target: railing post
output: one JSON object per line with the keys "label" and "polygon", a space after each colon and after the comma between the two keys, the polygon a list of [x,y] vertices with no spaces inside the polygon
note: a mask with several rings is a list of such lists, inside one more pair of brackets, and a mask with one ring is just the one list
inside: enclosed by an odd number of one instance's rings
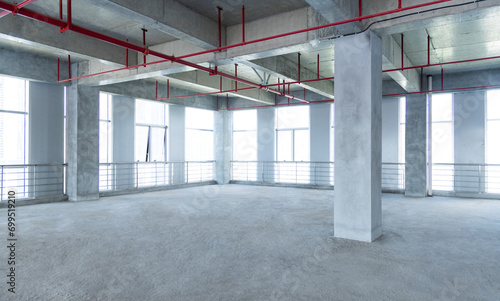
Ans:
{"label": "railing post", "polygon": [[[36,184],[37,186],[36,179],[36,165],[34,165],[33,174],[33,183],[34,181],[33,190],[33,198],[36,198]],[[26,195],[26,186],[25,188],[25,197]]]}
{"label": "railing post", "polygon": [[478,165],[478,179],[479,185],[478,189],[479,189],[478,193],[481,194],[482,192],[482,180],[481,182],[482,174],[482,170],[481,165]]}
{"label": "railing post", "polygon": [[135,169],[136,175],[136,188],[138,188],[139,182],[138,177],[139,179],[139,175],[138,166],[139,162],[137,162],[135,163],[136,167]]}

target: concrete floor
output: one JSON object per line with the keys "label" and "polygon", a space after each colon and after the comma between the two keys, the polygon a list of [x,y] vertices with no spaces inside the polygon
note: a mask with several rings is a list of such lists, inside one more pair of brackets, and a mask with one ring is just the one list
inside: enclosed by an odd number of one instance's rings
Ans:
{"label": "concrete floor", "polygon": [[[383,196],[383,214],[384,236],[370,244],[333,238],[333,191],[232,185],[200,187],[107,198],[92,202],[45,204],[18,208],[17,294],[15,300],[342,300],[500,300],[500,201],[446,198],[417,199],[387,194]],[[7,250],[3,246],[0,250],[1,300],[10,300],[5,279]],[[0,240],[6,245],[6,209],[0,209]]]}

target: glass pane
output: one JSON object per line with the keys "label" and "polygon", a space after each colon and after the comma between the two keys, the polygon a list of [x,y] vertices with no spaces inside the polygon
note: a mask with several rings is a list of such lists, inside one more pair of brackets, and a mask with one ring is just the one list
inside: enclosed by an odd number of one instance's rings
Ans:
{"label": "glass pane", "polygon": [[109,147],[108,143],[109,139],[109,130],[108,123],[110,122],[104,121],[100,121],[99,126],[99,162],[102,163],[109,163],[108,148]]}
{"label": "glass pane", "polygon": [[109,95],[104,93],[100,93],[99,104],[99,119],[102,120],[108,120],[110,119],[108,113],[108,104],[109,106],[108,97]]}
{"label": "glass pane", "polygon": [[197,129],[202,129],[213,130],[214,124],[214,116],[213,111],[206,110],[193,108],[186,108],[186,128]]}
{"label": "glass pane", "polygon": [[335,128],[331,128],[330,137],[330,161],[333,162],[334,162],[335,158],[334,154],[335,138]]}
{"label": "glass pane", "polygon": [[150,160],[151,162],[155,161],[160,162],[165,161],[165,128],[156,128],[152,127],[151,130],[152,131],[151,136],[151,150],[150,152],[151,156]]}
{"label": "glass pane", "polygon": [[331,116],[330,114],[331,126],[334,127],[335,125],[335,103],[331,104]]}
{"label": "glass pane", "polygon": [[486,145],[487,149],[486,154],[487,155],[486,162],[488,164],[500,164],[500,141],[499,137],[500,129],[500,121],[488,121],[487,126],[487,130]]}
{"label": "glass pane", "polygon": [[291,107],[277,108],[277,126],[279,129],[296,128],[309,128],[309,106],[293,106]]}
{"label": "glass pane", "polygon": [[25,164],[25,115],[21,114],[4,113],[0,113],[0,164],[8,165],[9,164]]}
{"label": "glass pane", "polygon": [[203,131],[190,129],[186,129],[186,161],[204,161],[213,160],[213,131]]}
{"label": "glass pane", "polygon": [[240,130],[257,130],[257,111],[255,110],[248,110],[246,111],[237,111],[233,112],[233,130],[237,131]]}
{"label": "glass pane", "polygon": [[136,126],[135,133],[135,160],[141,162],[145,162],[146,160],[146,155],[148,139],[149,127],[145,126]]}
{"label": "glass pane", "polygon": [[294,155],[295,155],[294,161],[309,161],[310,156],[309,152],[310,148],[309,137],[309,130],[296,130],[295,133],[294,145],[295,151]]}
{"label": "glass pane", "polygon": [[500,119],[500,90],[492,90],[487,92],[487,118],[490,119]]}
{"label": "glass pane", "polygon": [[257,135],[256,131],[251,131],[247,132],[233,132],[233,160],[238,161],[257,161]]}
{"label": "glass pane", "polygon": [[291,161],[293,160],[292,155],[292,131],[277,131],[277,161]]}
{"label": "glass pane", "polygon": [[17,111],[26,112],[26,81],[14,78],[0,76],[0,110]]}
{"label": "glass pane", "polygon": [[451,121],[453,116],[452,105],[452,94],[432,94],[432,122],[447,121]]}
{"label": "glass pane", "polygon": [[405,97],[401,97],[399,103],[399,122],[402,123],[406,123],[406,99]]}
{"label": "glass pane", "polygon": [[161,125],[166,125],[165,112],[166,111],[165,104],[160,102],[141,100],[136,100],[136,123],[142,124]]}
{"label": "glass pane", "polygon": [[405,143],[406,129],[406,125],[404,124],[400,124],[399,127],[399,142],[398,153],[399,163],[405,163],[405,149],[406,145]]}
{"label": "glass pane", "polygon": [[453,132],[452,123],[433,123],[432,128],[432,149],[433,163],[454,163]]}

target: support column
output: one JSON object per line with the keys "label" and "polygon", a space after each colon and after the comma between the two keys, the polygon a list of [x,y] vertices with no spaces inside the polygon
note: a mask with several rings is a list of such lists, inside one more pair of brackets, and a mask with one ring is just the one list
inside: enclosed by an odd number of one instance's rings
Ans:
{"label": "support column", "polygon": [[39,166],[30,168],[33,175],[30,184],[33,188],[29,191],[32,197],[54,194],[58,191],[63,194],[63,182],[64,144],[64,87],[60,85],[37,82],[30,82],[29,93],[29,134],[29,164],[61,164],[61,166],[53,166],[43,167]]}
{"label": "support column", "polygon": [[[453,98],[454,108],[454,162],[458,164],[476,164],[480,165],[485,163],[485,109],[486,91],[477,91],[455,93]],[[466,193],[480,193],[485,192],[485,185],[484,181],[485,171],[481,166],[456,166],[455,171],[455,191]]]}
{"label": "support column", "polygon": [[274,182],[274,168],[275,154],[275,108],[257,109],[257,144],[258,142],[257,157],[259,162],[257,170],[257,180],[263,182]]}
{"label": "support column", "polygon": [[135,147],[134,143],[135,139],[135,99],[130,97],[115,95],[112,96],[113,144],[113,163],[129,163],[131,164],[120,164],[116,165],[115,176],[115,183],[117,190],[131,189],[135,187],[135,175],[134,173],[135,165],[130,162],[135,162]]}
{"label": "support column", "polygon": [[68,165],[67,180],[67,192],[70,201],[77,201],[94,200],[99,198],[99,92],[95,87],[81,86],[74,82],[67,88],[67,161]]}
{"label": "support column", "polygon": [[335,162],[334,232],[336,237],[370,242],[376,239],[382,234],[381,189],[381,139],[382,57],[381,39],[371,31],[338,39],[335,45]]}
{"label": "support column", "polygon": [[405,174],[405,196],[418,197],[425,197],[427,193],[427,157],[426,153],[427,145],[427,105],[426,94],[416,94],[412,95],[408,95],[406,99],[406,121]]}
{"label": "support column", "polygon": [[[330,120],[331,104],[319,104],[310,106],[310,161],[327,162],[330,160]],[[311,167],[311,176],[310,180],[312,185],[330,185],[329,172],[330,172],[327,164],[313,164]]]}
{"label": "support column", "polygon": [[[171,105],[169,107],[169,135],[169,161],[174,162],[185,162],[185,106]],[[172,163],[170,174],[171,184],[185,184],[185,168],[184,163]]]}
{"label": "support column", "polygon": [[232,112],[228,111],[220,111],[215,113],[214,118],[214,142],[216,166],[215,167],[215,179],[218,184],[228,184],[231,179],[232,142]]}

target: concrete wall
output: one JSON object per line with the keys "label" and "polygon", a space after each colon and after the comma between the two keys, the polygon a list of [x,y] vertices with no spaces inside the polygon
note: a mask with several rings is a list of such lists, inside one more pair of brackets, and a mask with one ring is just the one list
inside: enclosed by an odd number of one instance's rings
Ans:
{"label": "concrete wall", "polygon": [[229,183],[231,176],[232,145],[232,112],[228,111],[219,111],[214,114],[214,153],[216,162],[215,179],[219,184],[225,184]]}
{"label": "concrete wall", "polygon": [[405,161],[406,163],[405,170],[405,195],[415,197],[425,197],[427,193],[427,131],[426,94],[415,94],[407,96],[406,101],[406,139],[405,143],[406,147]]}

